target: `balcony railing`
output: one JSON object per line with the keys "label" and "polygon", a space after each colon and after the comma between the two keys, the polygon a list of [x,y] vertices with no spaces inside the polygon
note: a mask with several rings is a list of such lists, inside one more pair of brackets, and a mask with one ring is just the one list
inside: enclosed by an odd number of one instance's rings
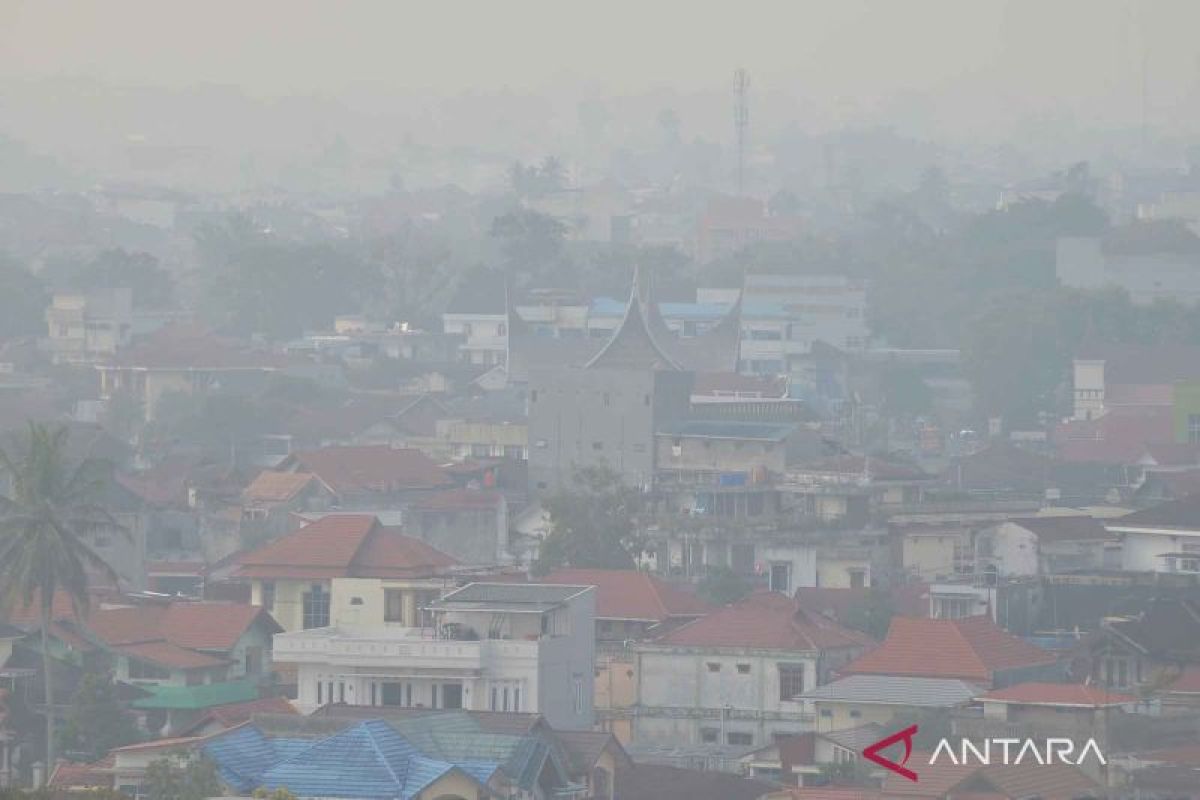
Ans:
{"label": "balcony railing", "polygon": [[448,668],[478,671],[491,660],[502,657],[537,658],[539,640],[509,639],[493,639],[471,640],[436,638],[433,629],[401,628],[358,631],[333,628],[323,628],[275,635],[273,647],[273,660],[286,663],[316,663],[367,666],[402,666],[420,668]]}

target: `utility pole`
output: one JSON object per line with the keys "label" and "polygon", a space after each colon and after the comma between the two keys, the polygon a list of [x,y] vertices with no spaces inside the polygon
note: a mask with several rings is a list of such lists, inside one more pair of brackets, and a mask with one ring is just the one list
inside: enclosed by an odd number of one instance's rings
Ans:
{"label": "utility pole", "polygon": [[737,190],[739,197],[744,194],[745,151],[749,121],[748,94],[750,79],[745,69],[738,69],[734,75],[735,106],[734,111],[734,119],[737,147]]}

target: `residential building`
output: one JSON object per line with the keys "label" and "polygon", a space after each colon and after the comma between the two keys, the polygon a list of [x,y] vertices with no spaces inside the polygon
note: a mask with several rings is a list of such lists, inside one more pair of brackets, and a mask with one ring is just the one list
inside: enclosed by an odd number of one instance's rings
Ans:
{"label": "residential building", "polygon": [[1115,243],[1099,237],[1059,237],[1056,248],[1056,275],[1063,286],[1082,289],[1098,289],[1116,287],[1124,289],[1135,303],[1149,305],[1160,299],[1192,304],[1200,300],[1200,276],[1195,269],[1197,254],[1195,249],[1186,252],[1148,247],[1134,249],[1114,247]]}
{"label": "residential building", "polygon": [[1106,526],[1108,532],[1120,536],[1123,570],[1140,572],[1200,574],[1200,493],[1155,506],[1109,521]]}
{"label": "residential building", "polygon": [[419,450],[378,445],[361,446],[331,446],[292,453],[279,464],[277,472],[301,472],[315,476],[332,494],[331,504],[344,509],[371,507],[377,508],[406,501],[435,491],[452,487],[454,482],[437,464]]}
{"label": "residential building", "polygon": [[491,490],[471,489],[453,489],[428,495],[413,502],[405,511],[405,531],[463,563],[483,566],[512,563],[514,558],[509,549],[508,526],[508,503],[503,493]]}
{"label": "residential building", "polygon": [[87,364],[111,357],[130,343],[133,331],[132,289],[127,288],[95,290],[86,294],[70,294],[56,293],[46,311],[48,334],[45,345],[54,364]]}
{"label": "residential building", "polygon": [[798,697],[813,714],[815,730],[824,732],[854,729],[867,724],[889,727],[894,716],[923,712],[942,712],[968,705],[980,691],[979,686],[960,679],[856,674],[843,677],[804,693]]}
{"label": "residential building", "polygon": [[984,688],[1002,687],[1026,681],[1060,676],[1057,656],[1001,629],[987,616],[978,615],[960,619],[939,619],[894,617],[884,640],[879,646],[839,669],[841,675],[866,675],[964,680]]}
{"label": "residential building", "polygon": [[812,729],[812,717],[795,698],[829,679],[831,674],[865,651],[871,640],[818,614],[801,609],[790,597],[777,593],[757,593],[674,630],[655,640],[634,644],[640,679],[631,748],[668,744],[707,745],[715,751],[760,746],[777,734],[799,733]]}
{"label": "residential building", "polygon": [[508,312],[506,288],[499,279],[480,279],[469,281],[463,285],[451,300],[442,316],[443,332],[448,335],[460,336],[464,340],[458,346],[459,360],[482,366],[504,366],[507,362],[508,334]]}
{"label": "residential building", "polygon": [[981,571],[988,571],[1002,577],[1049,575],[1074,572],[1119,569],[1121,565],[1121,544],[1118,536],[1107,529],[1103,521],[1091,516],[1046,515],[1042,516],[1014,518],[980,533],[976,541],[976,568]]}
{"label": "residential building", "polygon": [[1113,691],[1100,684],[1026,682],[988,692],[978,697],[984,722],[997,722],[996,730],[1012,731],[1012,726],[1021,726],[1022,730],[1044,736],[1063,736],[1081,742],[1091,738],[1102,744],[1107,743],[1113,718],[1126,710],[1132,710],[1139,702],[1134,696]]}
{"label": "residential building", "polygon": [[866,319],[866,284],[841,275],[784,275],[750,274],[745,277],[741,358],[745,371],[764,374],[802,374],[809,366],[817,342],[851,353],[862,353],[869,343],[869,330]]}
{"label": "residential building", "polygon": [[271,374],[284,370],[286,363],[277,356],[231,340],[217,337],[197,327],[177,324],[165,327],[132,344],[96,367],[100,374],[100,397],[107,400],[117,394],[128,393],[141,405],[147,422],[155,419],[161,398],[171,393],[202,394],[219,389],[222,393],[243,394],[263,388]]}
{"label": "residential building", "polygon": [[[445,586],[445,576],[456,560],[419,540],[401,534],[395,529],[384,527],[375,516],[360,514],[331,514],[238,557],[233,578],[251,583],[251,603],[268,611],[286,632],[327,627],[334,618],[333,590],[335,579],[364,579],[382,599],[386,595],[389,609],[396,604],[396,621],[417,625],[418,609]],[[357,595],[356,608],[363,606],[363,599]]]}
{"label": "residential building", "polygon": [[1149,690],[1159,693],[1175,690],[1186,691],[1191,681],[1190,676],[1200,664],[1200,609],[1194,601],[1163,596],[1150,601],[1139,613],[1105,618],[1096,632],[1083,645],[1081,654],[1085,661],[1082,671],[1095,684],[1116,692],[1133,693],[1137,690]]}
{"label": "residential building", "polygon": [[273,470],[263,470],[242,492],[242,509],[244,521],[269,536],[283,534],[291,524],[291,514],[328,509],[336,497],[335,493],[315,476],[306,472],[281,472]]}
{"label": "residential building", "polygon": [[775,741],[743,757],[741,761],[748,776],[789,786],[827,786],[829,780],[827,768],[859,761],[863,750],[886,735],[883,727],[874,723],[866,723],[856,727],[830,731],[808,733],[778,737]]}
{"label": "residential building", "polygon": [[1200,380],[1200,347],[1159,345],[1154,347],[1116,346],[1086,349],[1075,357],[1073,362],[1074,420],[1094,419],[1116,409],[1135,409],[1146,411],[1157,408],[1168,409],[1174,405],[1174,386],[1180,382]]}
{"label": "residential building", "polygon": [[415,626],[333,625],[281,634],[275,639],[276,657],[297,666],[298,680],[297,707],[306,712],[331,702],[355,705],[537,712],[554,726],[569,729],[588,729],[593,723],[594,669],[594,591],[591,587],[524,584],[471,583],[428,603],[428,624]]}

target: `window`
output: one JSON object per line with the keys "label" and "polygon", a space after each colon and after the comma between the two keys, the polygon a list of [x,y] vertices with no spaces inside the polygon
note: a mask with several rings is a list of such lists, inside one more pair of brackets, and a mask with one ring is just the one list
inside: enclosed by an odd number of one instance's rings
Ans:
{"label": "window", "polygon": [[404,684],[393,682],[384,682],[382,685],[382,704],[385,706],[399,706],[404,705],[403,698],[403,694]]}
{"label": "window", "polygon": [[700,728],[700,738],[702,743],[718,743],[719,730],[714,728]]}
{"label": "window", "polygon": [[605,407],[611,406],[611,400],[609,392],[603,392],[603,403]]}
{"label": "window", "polygon": [[604,443],[601,441],[593,441],[592,444],[592,449],[595,451],[602,451],[604,448]]}
{"label": "window", "polygon": [[170,678],[170,670],[150,663],[134,659],[130,659],[128,663],[129,678],[132,680],[166,680]]}
{"label": "window", "polygon": [[313,584],[309,592],[303,593],[303,616],[302,625],[304,629],[329,627],[330,621],[330,596],[320,584]]}
{"label": "window", "polygon": [[246,675],[257,675],[262,671],[263,661],[263,648],[259,646],[250,646],[245,649],[244,663],[244,667]]}
{"label": "window", "polygon": [[352,606],[360,606],[364,605],[364,601],[362,597],[355,596],[350,598],[349,604]]}
{"label": "window", "polygon": [[727,744],[739,746],[749,746],[753,744],[753,734],[744,732],[736,732],[730,731],[726,736]]}
{"label": "window", "polygon": [[370,705],[374,706],[378,705],[378,685],[374,682],[370,682]]}
{"label": "window", "polygon": [[323,691],[323,683],[319,681],[316,684],[316,697],[317,705],[319,706],[324,704]]}
{"label": "window", "polygon": [[536,403],[538,399],[538,390],[532,390],[530,394],[530,403]]}
{"label": "window", "polygon": [[779,697],[780,701],[791,699],[804,692],[805,667],[804,663],[778,663],[779,679]]}
{"label": "window", "polygon": [[850,588],[865,588],[865,571],[860,569],[851,569],[849,572]]}
{"label": "window", "polygon": [[706,665],[708,672],[713,673],[717,673],[721,671],[721,664],[716,662],[707,662]]}
{"label": "window", "polygon": [[859,719],[862,715],[860,709],[851,709],[849,712],[849,717],[853,719]]}
{"label": "window", "polygon": [[345,699],[346,691],[346,687],[345,682],[340,681],[338,684],[338,702],[343,704],[347,701]]}
{"label": "window", "polygon": [[461,709],[463,706],[463,687],[461,683],[447,683],[441,685],[442,703],[442,707],[446,709]]}
{"label": "window", "polygon": [[388,589],[384,591],[385,599],[385,605],[384,622],[403,622],[403,594],[401,590]]}
{"label": "window", "polygon": [[821,709],[819,713],[820,717],[825,718],[832,718],[833,714],[832,710],[828,709]]}
{"label": "window", "polygon": [[520,711],[520,690],[518,686],[513,689],[513,707],[512,709],[515,713]]}
{"label": "window", "polygon": [[750,674],[751,670],[751,665],[739,663],[736,667],[738,673],[743,675]]}
{"label": "window", "polygon": [[1200,443],[1200,414],[1189,414],[1187,418],[1187,425],[1188,441],[1191,443]]}
{"label": "window", "polygon": [[574,710],[576,714],[582,714],[584,705],[582,679],[577,676],[573,678],[573,692]]}
{"label": "window", "polygon": [[261,588],[262,594],[261,600],[263,608],[269,612],[274,611],[276,589],[274,581],[264,581]]}

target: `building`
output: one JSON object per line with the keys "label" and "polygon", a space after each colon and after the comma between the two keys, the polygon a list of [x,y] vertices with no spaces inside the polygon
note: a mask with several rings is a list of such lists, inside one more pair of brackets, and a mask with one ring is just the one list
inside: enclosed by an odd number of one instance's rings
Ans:
{"label": "building", "polygon": [[[381,525],[376,516],[359,514],[334,514],[323,517],[261,547],[239,556],[233,578],[251,583],[251,603],[268,611],[286,632],[330,626],[336,608],[333,597],[335,579],[365,580],[381,607],[386,601],[389,614],[404,624],[417,625],[419,607],[440,594],[446,584],[445,576],[456,560],[421,541]],[[360,593],[353,609],[368,613]]]}
{"label": "building", "polygon": [[870,334],[866,318],[866,284],[841,275],[782,275],[750,274],[745,277],[741,359],[745,370],[753,373],[802,375],[811,367],[815,344],[819,342],[848,353],[862,353],[869,343]]}
{"label": "building", "polygon": [[202,394],[218,390],[230,394],[246,394],[264,388],[270,375],[283,370],[287,365],[278,356],[228,339],[217,337],[204,330],[191,326],[177,324],[165,327],[132,344],[96,367],[100,374],[100,397],[109,400],[115,395],[127,393],[141,405],[147,422],[155,419],[160,400],[171,393]]}
{"label": "building", "polygon": [[855,729],[867,724],[888,727],[894,716],[922,712],[946,711],[969,704],[979,692],[979,686],[960,679],[871,675],[848,675],[804,693],[799,698],[813,712],[816,731],[828,732]]}
{"label": "building", "polygon": [[1099,630],[1085,642],[1082,654],[1086,663],[1081,671],[1091,678],[1092,683],[1112,691],[1129,693],[1141,690],[1167,694],[1167,699],[1177,702],[1188,698],[1170,697],[1172,692],[1185,693],[1194,679],[1192,675],[1200,663],[1200,609],[1194,601],[1165,597],[1152,599],[1139,613],[1102,619]]}
{"label": "building", "polygon": [[1198,251],[1180,252],[1150,247],[1135,250],[1119,249],[1099,237],[1060,237],[1056,247],[1056,275],[1063,286],[1082,289],[1096,289],[1118,287],[1126,291],[1135,303],[1148,305],[1160,299],[1193,304],[1200,299],[1200,276],[1196,269]]}
{"label": "building", "polygon": [[1140,572],[1200,574],[1200,495],[1192,495],[1136,512],[1110,521],[1106,526],[1109,532],[1120,537],[1123,570]]}
{"label": "building", "polygon": [[507,365],[508,319],[507,292],[502,280],[485,279],[469,281],[459,289],[448,305],[442,316],[444,334],[462,337],[462,341],[458,346],[459,360],[475,365],[486,366]]}
{"label": "building", "polygon": [[[815,732],[777,738],[774,742],[749,754],[741,759],[746,773],[750,777],[791,786],[827,786],[829,778],[825,770],[830,767],[858,762],[863,749],[887,735],[879,724],[867,723],[856,727],[833,731]],[[836,792],[850,790],[831,789]]]}
{"label": "building", "polygon": [[463,563],[483,566],[512,563],[513,556],[509,549],[508,502],[502,492],[476,489],[453,489],[428,495],[415,501],[405,511],[405,529],[414,536]]}
{"label": "building", "polygon": [[990,691],[978,697],[984,721],[1000,723],[996,730],[1011,730],[1011,726],[1020,726],[1025,730],[1042,735],[1059,735],[1081,742],[1093,737],[1099,743],[1108,742],[1111,718],[1126,710],[1132,710],[1138,703],[1137,697],[1113,691],[1102,685],[1061,683],[1028,682]]}
{"label": "building", "polygon": [[281,634],[275,639],[276,658],[296,665],[298,676],[297,708],[307,712],[332,701],[352,705],[537,712],[553,725],[565,729],[588,729],[593,723],[594,669],[594,591],[591,587],[524,584],[471,583],[427,604],[428,624],[383,626],[338,624]]}
{"label": "building", "polygon": [[778,734],[800,733],[811,729],[813,720],[796,697],[830,679],[831,674],[865,651],[871,640],[818,614],[802,610],[792,599],[780,593],[757,593],[674,630],[658,639],[634,645],[640,679],[631,748],[668,744],[705,745],[718,752],[762,746]]}
{"label": "building", "polygon": [[987,616],[972,616],[961,619],[938,619],[894,617],[884,641],[877,647],[841,668],[838,674],[947,679],[965,681],[984,688],[1001,687],[1036,679],[1049,679],[1060,675],[1057,656],[1001,629]]}
{"label": "building", "polygon": [[1088,349],[1076,356],[1073,363],[1074,420],[1094,419],[1116,409],[1138,409],[1171,408],[1174,403],[1174,386],[1181,382],[1200,380],[1200,348],[1184,346],[1159,346],[1152,347],[1116,346]]}
{"label": "building", "polygon": [[977,554],[976,566],[979,571],[991,571],[1002,577],[1050,575],[1076,572],[1119,569],[1121,565],[1121,544],[1117,535],[1106,528],[1104,522],[1091,516],[1046,515],[1011,519],[981,533],[976,540]]}
{"label": "building", "polygon": [[70,294],[56,293],[46,311],[48,334],[44,344],[54,364],[88,364],[112,357],[122,348],[130,343],[133,332],[133,313],[132,290],[127,288],[95,290],[87,294]]}
{"label": "building", "polygon": [[406,501],[435,491],[452,487],[454,482],[440,467],[421,451],[408,448],[395,448],[385,445],[331,446],[292,453],[279,464],[277,472],[303,472],[314,476],[332,493],[331,504],[344,509],[398,505]]}

